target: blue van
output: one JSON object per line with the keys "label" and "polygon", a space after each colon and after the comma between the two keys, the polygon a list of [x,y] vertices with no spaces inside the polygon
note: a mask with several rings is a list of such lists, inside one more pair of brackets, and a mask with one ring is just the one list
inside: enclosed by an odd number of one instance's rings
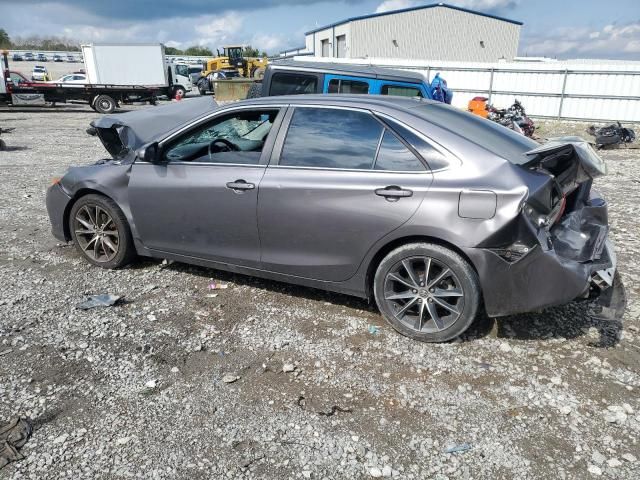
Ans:
{"label": "blue van", "polygon": [[325,93],[392,95],[425,98],[451,103],[452,93],[447,88],[446,82],[437,74],[430,83],[420,72],[405,71],[372,66],[285,60],[269,64],[265,72],[262,84],[249,93],[249,97]]}

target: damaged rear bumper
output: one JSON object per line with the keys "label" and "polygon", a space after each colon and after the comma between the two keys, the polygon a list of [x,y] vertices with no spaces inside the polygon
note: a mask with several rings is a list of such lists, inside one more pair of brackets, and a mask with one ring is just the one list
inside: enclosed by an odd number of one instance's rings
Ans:
{"label": "damaged rear bumper", "polygon": [[537,231],[537,243],[521,257],[510,259],[500,255],[498,250],[486,248],[464,249],[479,273],[487,313],[491,316],[502,316],[533,311],[547,307],[565,304],[577,299],[594,299],[597,306],[595,313],[604,318],[620,318],[626,306],[626,295],[617,271],[617,261],[613,244],[608,237],[608,223],[605,201],[592,196],[587,205],[565,216],[561,222],[549,231]]}

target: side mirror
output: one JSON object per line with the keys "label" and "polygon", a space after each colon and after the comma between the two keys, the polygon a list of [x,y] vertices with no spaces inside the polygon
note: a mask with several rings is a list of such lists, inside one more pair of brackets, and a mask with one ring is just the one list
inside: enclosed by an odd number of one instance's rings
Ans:
{"label": "side mirror", "polygon": [[151,163],[159,163],[159,149],[158,142],[154,142],[145,145],[136,151],[136,159],[146,162]]}

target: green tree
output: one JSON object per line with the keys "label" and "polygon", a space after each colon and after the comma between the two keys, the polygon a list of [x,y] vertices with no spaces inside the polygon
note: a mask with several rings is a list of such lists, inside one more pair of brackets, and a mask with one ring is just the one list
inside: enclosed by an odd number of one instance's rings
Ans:
{"label": "green tree", "polygon": [[165,50],[165,54],[170,55],[183,55],[184,53],[183,51],[177,48],[173,47],[167,47],[166,45]]}
{"label": "green tree", "polygon": [[10,38],[7,32],[2,28],[0,28],[0,48],[10,48],[12,45]]}
{"label": "green tree", "polygon": [[197,46],[192,46],[188,48],[182,53],[185,55],[196,56],[207,56],[212,57],[213,55],[212,51],[207,47]]}

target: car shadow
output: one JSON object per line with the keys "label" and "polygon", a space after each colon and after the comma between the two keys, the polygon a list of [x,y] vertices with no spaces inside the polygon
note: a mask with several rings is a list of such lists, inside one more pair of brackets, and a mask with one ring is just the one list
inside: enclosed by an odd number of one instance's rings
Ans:
{"label": "car shadow", "polygon": [[374,303],[367,300],[352,296],[288,283],[220,270],[177,262],[172,262],[165,266],[160,261],[144,259],[128,266],[129,269],[142,269],[154,264],[161,268],[165,268],[174,271],[198,276],[206,280],[203,286],[208,285],[208,280],[214,278],[222,283],[228,282],[247,287],[265,289],[269,291],[320,302],[328,302],[332,304],[366,311],[371,313],[380,314]]}
{"label": "car shadow", "polygon": [[[581,301],[558,307],[553,307],[537,312],[494,318],[489,317],[482,309],[471,326],[459,339],[464,342],[471,342],[481,338],[492,337],[525,341],[536,341],[558,339],[573,339],[588,335],[594,339],[588,345],[600,348],[609,348],[619,344],[622,322],[600,319],[591,314],[589,302]],[[177,262],[171,262],[165,266],[159,260],[145,259],[126,267],[134,270],[146,268],[152,265],[178,272],[191,274],[206,280],[202,284],[212,278],[222,282],[230,282],[241,286],[264,289],[274,292],[314,301],[330,303],[334,305],[358,309],[376,315],[381,315],[374,302],[343,294],[261,278]]]}
{"label": "car shadow", "polygon": [[534,341],[558,339],[574,339],[588,335],[592,340],[588,345],[599,348],[610,348],[619,343],[623,326],[621,321],[601,319],[593,315],[589,302],[579,301],[558,307],[553,307],[537,312],[494,318],[490,318],[484,313],[478,316],[475,322],[462,337],[462,341],[470,341],[488,336],[525,341]]}

